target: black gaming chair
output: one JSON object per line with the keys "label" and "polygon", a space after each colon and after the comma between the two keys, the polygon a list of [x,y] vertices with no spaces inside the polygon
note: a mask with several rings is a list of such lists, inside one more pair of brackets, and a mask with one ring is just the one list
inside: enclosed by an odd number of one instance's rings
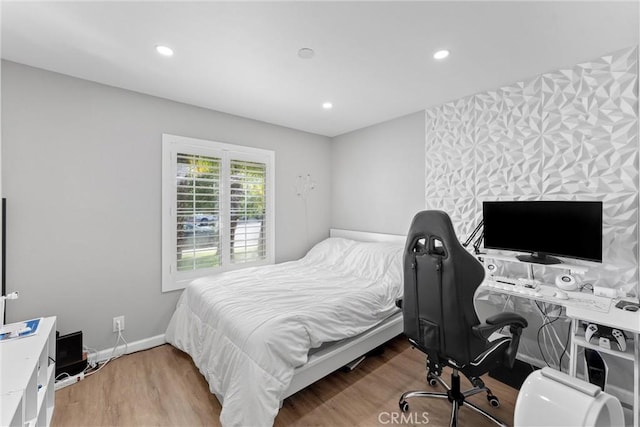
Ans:
{"label": "black gaming chair", "polygon": [[[467,397],[485,391],[490,404],[495,407],[499,406],[499,401],[484,384],[480,376],[501,364],[513,366],[521,332],[528,324],[524,318],[514,313],[501,313],[487,319],[485,324],[480,324],[474,308],[474,293],[484,279],[484,269],[480,262],[461,245],[456,236],[448,215],[440,211],[422,211],[415,216],[408,234],[404,255],[404,295],[402,303],[404,319],[404,331],[412,345],[428,355],[428,381],[431,386],[441,384],[447,391],[443,393],[424,391],[413,391],[404,393],[399,400],[400,409],[405,412],[409,409],[407,399],[414,397],[445,398],[453,404],[450,426],[456,426],[459,407],[465,405],[500,425],[505,425],[487,412],[470,402],[466,401]],[[453,368],[450,387],[440,378],[444,365]],[[475,388],[461,392],[459,372],[463,373]],[[511,334],[489,342],[489,335],[507,326]]]}

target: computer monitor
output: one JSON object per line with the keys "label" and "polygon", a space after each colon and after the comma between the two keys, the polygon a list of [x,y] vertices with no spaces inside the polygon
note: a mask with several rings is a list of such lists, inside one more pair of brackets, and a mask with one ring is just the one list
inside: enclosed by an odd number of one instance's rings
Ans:
{"label": "computer monitor", "polygon": [[529,255],[520,255],[516,257],[522,261],[546,264],[561,263],[559,259],[549,255],[602,262],[602,228],[603,206],[601,201],[488,201],[483,203],[484,239],[484,248],[532,253]]}

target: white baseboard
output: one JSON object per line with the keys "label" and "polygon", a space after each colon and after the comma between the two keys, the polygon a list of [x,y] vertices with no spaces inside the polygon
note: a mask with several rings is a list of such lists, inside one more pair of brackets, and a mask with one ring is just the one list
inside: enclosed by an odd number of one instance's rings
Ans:
{"label": "white baseboard", "polygon": [[[166,343],[165,334],[159,335],[128,343],[126,354],[128,354],[152,348]],[[114,347],[98,351],[97,356],[97,361],[101,363],[109,359],[113,353],[115,356],[124,354],[124,345],[118,345],[118,347],[114,354],[113,348]]]}

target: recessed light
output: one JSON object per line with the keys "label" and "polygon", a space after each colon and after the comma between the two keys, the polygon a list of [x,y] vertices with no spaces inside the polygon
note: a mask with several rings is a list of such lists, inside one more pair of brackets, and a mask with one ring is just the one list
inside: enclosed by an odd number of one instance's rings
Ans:
{"label": "recessed light", "polygon": [[162,45],[156,45],[156,51],[160,54],[166,56],[172,56],[174,52],[173,51],[172,49],[166,46]]}
{"label": "recessed light", "polygon": [[300,48],[298,52],[298,56],[303,59],[311,59],[315,54],[314,50],[310,48]]}
{"label": "recessed light", "polygon": [[333,104],[330,102],[325,102],[322,104],[322,108],[326,110],[329,110],[333,108]]}
{"label": "recessed light", "polygon": [[436,52],[435,52],[433,56],[435,60],[436,59],[439,60],[444,59],[448,57],[450,53],[448,50],[440,50]]}

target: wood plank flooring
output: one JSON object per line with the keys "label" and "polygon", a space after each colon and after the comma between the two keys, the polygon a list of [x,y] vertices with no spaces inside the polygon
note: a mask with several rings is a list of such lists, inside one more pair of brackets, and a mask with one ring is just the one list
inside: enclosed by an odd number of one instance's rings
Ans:
{"label": "wood plank flooring", "polygon": [[[53,427],[68,426],[219,426],[220,403],[209,391],[208,385],[193,363],[189,356],[168,344],[152,349],[122,357],[108,364],[104,369],[80,382],[56,392],[56,405],[52,423]],[[448,426],[451,404],[445,399],[409,399],[410,410],[401,420],[397,402],[401,393],[408,390],[440,390],[426,385],[425,358],[421,352],[411,348],[405,338],[398,337],[388,343],[382,355],[369,357],[352,372],[336,372],[285,400],[275,422],[275,426],[351,426],[408,425]],[[513,424],[513,412],[517,391],[486,376],[485,381],[502,402],[500,408],[491,408],[484,393],[471,397],[472,401],[509,425]],[[492,426],[492,422],[464,406],[460,411],[459,424],[473,427]],[[442,375],[448,383],[449,372]],[[463,389],[469,384],[463,378]]]}

